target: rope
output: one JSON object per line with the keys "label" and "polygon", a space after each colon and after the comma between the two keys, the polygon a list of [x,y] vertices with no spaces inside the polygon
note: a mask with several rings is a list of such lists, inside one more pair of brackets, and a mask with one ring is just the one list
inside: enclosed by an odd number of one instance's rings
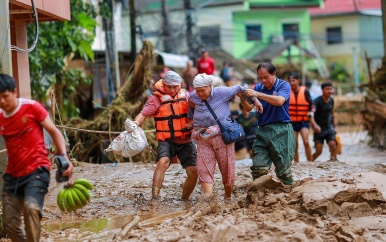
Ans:
{"label": "rope", "polygon": [[[59,125],[55,125],[59,128],[73,130],[85,132],[91,133],[106,134],[120,134],[123,132],[112,131],[108,132],[110,131],[105,131],[89,130],[83,129],[70,127]],[[144,131],[145,133],[150,132],[155,132],[155,129],[151,129],[153,130],[146,130]]]}

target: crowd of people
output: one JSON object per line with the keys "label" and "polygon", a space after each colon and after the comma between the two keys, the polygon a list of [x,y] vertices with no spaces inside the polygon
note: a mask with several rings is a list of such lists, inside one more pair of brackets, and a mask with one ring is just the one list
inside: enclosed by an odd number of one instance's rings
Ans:
{"label": "crowd of people", "polygon": [[[257,66],[258,83],[251,89],[237,84],[229,85],[232,75],[233,64],[225,63],[221,76],[226,79],[221,87],[214,85],[216,65],[207,50],[203,49],[195,67],[193,61],[188,61],[186,70],[181,75],[173,71],[168,71],[154,84],[154,89],[140,113],[134,118],[140,127],[147,118],[154,118],[156,136],[158,143],[155,169],[152,182],[152,201],[159,200],[165,173],[176,156],[187,175],[182,188],[181,200],[189,200],[198,182],[201,186],[204,197],[209,198],[214,195],[214,176],[217,165],[221,173],[224,190],[224,201],[231,200],[235,179],[235,151],[246,147],[252,159],[251,174],[253,180],[268,174],[273,163],[275,176],[285,185],[291,186],[293,179],[291,168],[293,163],[299,162],[298,147],[298,135],[302,136],[307,161],[315,161],[322,152],[324,141],[327,142],[331,155],[331,161],[337,161],[334,116],[333,88],[331,82],[324,82],[321,86],[323,95],[313,100],[306,88],[300,85],[299,75],[295,72],[289,73],[287,80],[283,80],[278,77],[276,68],[272,63],[264,62]],[[9,158],[4,176],[3,199],[3,220],[4,230],[13,241],[38,241],[40,237],[40,224],[44,199],[49,183],[50,165],[44,145],[43,128],[47,130],[52,137],[59,154],[67,158],[65,141],[62,134],[54,125],[45,109],[36,101],[18,98],[14,79],[10,75],[0,74],[0,116],[1,134],[5,140]],[[224,142],[218,122],[223,123],[231,122],[234,117],[244,127],[245,139],[229,144]],[[229,102],[238,96],[240,111],[232,114]],[[309,128],[313,128],[315,149],[312,155],[309,140]],[[72,165],[64,172],[64,176],[72,176]]]}

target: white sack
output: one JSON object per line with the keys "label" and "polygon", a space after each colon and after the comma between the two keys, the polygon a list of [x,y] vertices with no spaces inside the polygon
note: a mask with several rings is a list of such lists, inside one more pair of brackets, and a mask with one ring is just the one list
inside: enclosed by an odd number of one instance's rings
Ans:
{"label": "white sack", "polygon": [[105,151],[113,151],[116,155],[121,155],[126,158],[131,157],[141,152],[145,149],[148,144],[147,139],[144,132],[142,128],[138,126],[136,122],[129,120],[131,119],[126,119],[124,125],[126,130],[114,139],[109,146]]}

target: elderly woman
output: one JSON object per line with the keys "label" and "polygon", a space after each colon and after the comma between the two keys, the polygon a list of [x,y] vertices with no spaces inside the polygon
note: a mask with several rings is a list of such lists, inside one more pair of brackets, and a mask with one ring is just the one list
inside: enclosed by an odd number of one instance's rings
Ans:
{"label": "elderly woman", "polygon": [[242,95],[243,87],[237,85],[229,87],[225,86],[213,87],[213,77],[205,74],[198,74],[193,81],[194,90],[191,95],[189,100],[191,109],[194,109],[194,114],[191,110],[189,115],[193,120],[193,126],[194,130],[192,135],[196,138],[197,144],[197,158],[196,163],[199,179],[205,196],[209,197],[213,194],[214,176],[217,162],[221,173],[225,192],[224,199],[230,199],[234,187],[235,171],[235,150],[234,143],[229,144],[225,144],[220,133],[220,131],[216,121],[208,109],[204,101],[206,101],[211,107],[221,123],[225,122],[231,115],[229,104],[229,100],[233,98],[236,94],[241,97],[241,104],[250,108],[253,101],[257,109],[262,113],[262,106],[257,99],[249,101]]}

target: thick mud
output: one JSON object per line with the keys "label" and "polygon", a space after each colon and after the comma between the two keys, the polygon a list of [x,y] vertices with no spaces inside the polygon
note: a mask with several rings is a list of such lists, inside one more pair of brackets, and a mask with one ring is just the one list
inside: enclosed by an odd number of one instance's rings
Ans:
{"label": "thick mud", "polygon": [[[202,198],[201,186],[197,185],[189,203],[179,200],[186,175],[178,164],[172,164],[166,173],[160,201],[150,203],[152,176],[156,164],[120,163],[116,165],[112,164],[93,164],[81,163],[74,169],[74,178],[83,177],[88,179],[95,185],[90,203],[75,213],[70,214],[61,212],[56,204],[56,196],[63,185],[55,182],[53,168],[50,188],[44,207],[42,241],[386,241],[386,152],[368,147],[366,133],[358,132],[342,133],[343,153],[339,157],[340,162],[327,162],[329,157],[328,146],[324,147],[323,155],[315,162],[305,162],[304,152],[300,152],[301,162],[292,167],[295,181],[292,187],[282,185],[272,172],[252,182],[249,167],[251,160],[247,159],[237,161],[235,188],[232,201],[224,201],[220,173],[216,172],[215,196],[206,200]],[[122,230],[137,214],[141,220],[134,228],[127,231]]]}

